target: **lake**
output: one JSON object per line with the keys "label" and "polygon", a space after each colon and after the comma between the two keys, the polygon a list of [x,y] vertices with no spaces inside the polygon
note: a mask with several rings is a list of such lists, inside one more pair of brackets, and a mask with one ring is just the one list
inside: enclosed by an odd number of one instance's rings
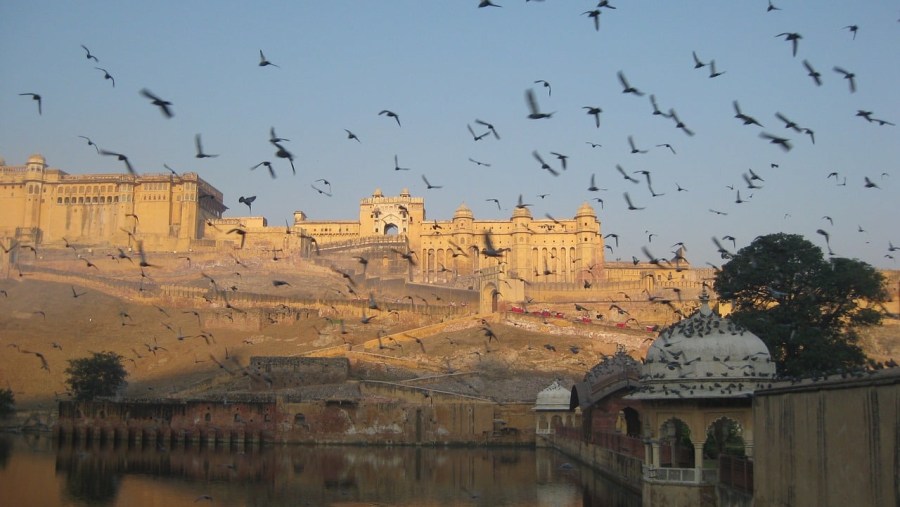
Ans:
{"label": "lake", "polygon": [[6,506],[96,506],[173,507],[181,505],[254,506],[407,506],[426,507],[481,506],[562,507],[609,505],[640,506],[641,497],[554,450],[526,448],[303,446],[296,445],[230,448],[198,446],[168,449],[105,445],[65,444],[58,447],[46,434],[32,435],[0,435],[0,493]]}

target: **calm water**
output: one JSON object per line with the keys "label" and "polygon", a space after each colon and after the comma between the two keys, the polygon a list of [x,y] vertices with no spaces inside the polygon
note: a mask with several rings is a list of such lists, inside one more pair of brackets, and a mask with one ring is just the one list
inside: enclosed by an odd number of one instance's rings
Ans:
{"label": "calm water", "polygon": [[277,446],[242,450],[223,448],[190,447],[166,450],[105,446],[66,445],[59,449],[45,436],[0,436],[0,504],[11,506],[127,506],[131,507],[222,506],[333,506],[356,507],[380,505],[428,507],[435,506],[534,506],[561,507],[584,506],[640,506],[640,497],[622,488],[552,450],[503,448],[486,449],[450,448]]}

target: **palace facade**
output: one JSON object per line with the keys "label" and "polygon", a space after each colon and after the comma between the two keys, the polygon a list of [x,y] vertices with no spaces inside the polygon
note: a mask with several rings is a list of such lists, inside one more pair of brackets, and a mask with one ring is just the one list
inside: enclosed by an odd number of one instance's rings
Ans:
{"label": "palace facade", "polygon": [[75,242],[86,245],[130,245],[132,237],[140,238],[148,249],[164,250],[187,249],[203,236],[205,221],[220,218],[225,208],[222,193],[194,173],[174,174],[97,174],[71,175],[59,169],[49,168],[43,155],[35,154],[23,166],[10,166],[0,159],[0,238],[11,238],[21,244],[54,245]]}

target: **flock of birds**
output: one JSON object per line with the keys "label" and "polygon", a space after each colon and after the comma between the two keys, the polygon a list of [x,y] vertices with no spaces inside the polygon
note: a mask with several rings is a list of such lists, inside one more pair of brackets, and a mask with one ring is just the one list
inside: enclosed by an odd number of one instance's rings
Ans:
{"label": "flock of birds", "polygon": [[[656,94],[645,91],[630,80],[622,69],[615,73],[623,95],[637,98],[648,97],[651,117],[666,121],[689,138],[697,135],[695,129],[682,119],[674,107],[660,107]],[[797,141],[773,130],[748,111],[735,99],[732,103],[735,120],[755,132],[758,137],[786,152],[792,150]],[[291,139],[278,136],[272,126],[268,141],[272,147],[273,159],[260,161],[247,169],[251,171],[264,166],[272,180],[278,177],[276,162],[280,159],[289,162],[292,174],[297,175],[296,156],[288,147]],[[728,185],[734,196],[733,202],[739,205],[751,202],[756,192],[763,192],[765,179],[759,170],[750,169],[740,176],[745,186]],[[644,182],[651,201],[672,193],[653,187],[651,170],[627,170],[621,162],[614,167],[625,181],[633,185]],[[531,153],[542,171],[554,177],[560,177],[570,166],[570,157],[557,151],[550,152],[559,165],[549,164],[537,149]],[[556,112],[541,109],[537,92],[531,87],[525,90],[526,119],[550,122]],[[773,115],[783,126],[782,130],[807,137],[812,145],[817,141],[814,126],[797,123],[779,110]],[[167,119],[175,118],[175,104],[145,88],[137,92]],[[502,139],[494,123],[477,118],[472,122],[483,129],[476,131],[471,124],[465,125],[474,142],[488,138]],[[628,153],[635,155],[647,154],[651,149],[663,149],[674,155],[678,154],[672,142],[654,143],[652,147],[641,145],[635,134],[628,136]],[[88,136],[78,135],[101,156],[113,157],[123,163],[125,170],[134,175],[136,170],[128,155],[101,147]],[[691,51],[694,70],[708,69],[708,79],[715,79],[727,74],[712,58],[705,59],[696,51]],[[601,14],[618,12],[616,5],[604,0],[582,14],[590,19],[594,29],[600,31]],[[790,55],[796,59],[802,52],[803,34],[796,32],[781,32],[772,35],[788,43]],[[869,109],[858,109],[855,116],[874,126],[894,127],[896,123]],[[651,205],[641,200],[634,190],[621,192],[626,211],[634,212],[651,209]],[[858,85],[857,75],[843,66],[832,65],[833,73],[848,84],[848,93],[855,93]],[[822,86],[827,79],[808,59],[803,58],[802,65],[814,86]],[[317,178],[308,185],[320,196],[331,197],[334,193],[331,183],[327,178]],[[581,107],[598,130],[602,123],[603,108],[595,103]],[[863,175],[864,188],[878,190],[890,174],[885,171],[879,174]],[[207,152],[202,142],[202,134],[196,133],[194,141],[197,159],[215,158],[220,155]],[[596,196],[609,189],[599,186],[597,174],[591,172],[589,184],[584,187],[589,195]],[[400,113],[390,109],[382,109],[376,114],[403,129]],[[24,92],[19,94],[36,102],[37,114],[41,115],[44,110],[41,93]],[[554,97],[551,81],[537,78],[532,84],[545,91],[548,98]],[[441,189],[446,186],[421,173],[426,192]],[[280,69],[281,65],[271,62],[260,48],[257,67]],[[94,66],[105,82],[110,81],[111,88],[116,86],[115,78],[106,67]],[[89,65],[99,65],[100,59],[85,45],[80,46]],[[237,203],[245,204],[250,212],[257,195],[241,195]],[[836,185],[847,186],[847,177],[832,171],[827,178],[834,176]],[[851,24],[843,27],[855,41],[860,29],[859,25]],[[362,143],[361,137],[349,129],[344,129],[348,141]],[[400,165],[399,156],[394,154],[394,172],[411,170]],[[709,213],[725,217],[730,211],[709,207]],[[468,157],[470,162],[480,167],[490,167],[491,163]],[[494,1],[480,1],[478,7],[502,7]],[[604,197],[591,197],[602,209],[609,199]],[[675,195],[690,190],[675,181]],[[502,210],[500,197],[488,197],[485,201],[494,203]],[[767,12],[782,11],[769,2]],[[601,143],[585,141],[592,148],[601,148]],[[522,202],[520,193],[519,207],[532,206]],[[176,170],[164,165],[173,175],[177,175]],[[884,257],[894,259],[890,249]],[[778,169],[778,164],[773,163],[770,169]],[[601,182],[608,177],[600,175]]]}

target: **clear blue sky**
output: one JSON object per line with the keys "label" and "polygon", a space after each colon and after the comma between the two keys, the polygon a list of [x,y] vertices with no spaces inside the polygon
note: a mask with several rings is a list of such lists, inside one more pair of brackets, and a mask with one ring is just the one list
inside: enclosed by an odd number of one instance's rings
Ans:
{"label": "clear blue sky", "polygon": [[[583,12],[594,9],[595,2],[570,0],[496,0],[503,8],[477,8],[478,0],[235,2],[58,2],[9,0],[1,3],[0,155],[10,164],[23,164],[31,153],[43,153],[50,165],[74,174],[122,172],[122,163],[99,155],[77,135],[87,135],[103,148],[127,154],[139,172],[196,171],[224,193],[229,216],[247,215],[239,196],[257,195],[252,212],[277,225],[300,209],[312,219],[356,219],[359,200],[379,188],[388,196],[406,188],[425,199],[428,219],[448,220],[462,202],[480,218],[508,218],[520,193],[536,216],[571,217],[583,201],[594,205],[605,233],[618,233],[621,242],[609,259],[642,257],[641,245],[659,257],[669,256],[674,242],[685,242],[692,263],[722,263],[710,238],[733,235],[739,249],[758,235],[782,231],[801,234],[827,249],[818,228],[829,232],[834,253],[896,270],[898,264],[887,257],[889,240],[900,247],[900,127],[880,126],[855,116],[857,109],[874,111],[872,116],[900,124],[900,4],[893,0],[797,2],[773,0],[782,10],[767,12],[767,0],[648,2],[612,0],[617,9],[602,9],[599,32]],[[267,140],[272,125],[296,157],[296,177]],[[502,137],[474,141],[466,129],[477,118],[493,123]],[[688,137],[671,120],[651,114],[651,92],[665,112],[672,108],[696,136]],[[524,91],[533,87],[542,111],[555,113],[551,119],[529,120]],[[138,92],[144,88],[173,103],[174,117],[168,120]],[[656,198],[644,183],[629,183],[615,169],[617,163],[628,171],[650,170]],[[790,138],[794,148],[787,153],[758,136],[761,131]],[[766,127],[745,126],[734,117],[733,100]],[[623,94],[616,73],[621,70],[647,97]],[[776,112],[815,132],[815,140],[784,127]],[[714,59],[721,76],[709,78],[709,67],[694,69],[692,50],[705,62]],[[195,159],[194,134],[202,133],[205,150],[219,158]],[[248,168],[264,160],[275,163],[278,179]],[[309,186],[321,177],[331,181],[332,197],[319,194]],[[856,74],[856,94],[832,67],[838,66]],[[805,58],[823,75],[818,88],[801,64]],[[741,175],[751,169],[765,180],[749,190]],[[531,155],[536,149],[560,174],[545,172]],[[801,33],[796,58],[782,32]],[[599,129],[583,106],[603,108]],[[43,95],[43,115],[38,110],[26,91]],[[642,210],[628,211],[623,195],[626,190]],[[403,127],[378,112],[385,108],[397,112]],[[259,49],[280,68],[259,66]],[[570,156],[564,172],[551,151]],[[106,68],[116,81],[115,89],[94,66]],[[591,174],[606,191],[588,192]],[[631,154],[629,134],[647,154]],[[443,188],[426,190],[422,175]],[[394,154],[409,171],[394,171]],[[362,143],[347,139],[345,128],[357,133]],[[101,61],[86,60],[82,43]],[[865,176],[881,188],[864,188]],[[549,81],[552,94],[535,80]],[[501,199],[502,211],[486,198]],[[859,26],[855,40],[847,25]],[[479,167],[468,158],[492,164]]]}

